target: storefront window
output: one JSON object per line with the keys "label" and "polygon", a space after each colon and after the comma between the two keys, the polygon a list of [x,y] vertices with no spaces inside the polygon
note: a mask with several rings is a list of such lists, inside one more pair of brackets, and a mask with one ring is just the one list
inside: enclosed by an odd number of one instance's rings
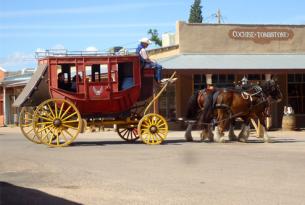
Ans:
{"label": "storefront window", "polygon": [[214,86],[219,87],[233,87],[234,85],[235,76],[232,74],[213,74],[212,77],[212,82]]}
{"label": "storefront window", "polygon": [[304,114],[305,112],[305,74],[288,74],[288,106],[291,106],[294,110],[296,114]]}
{"label": "storefront window", "polygon": [[167,87],[167,88],[162,94],[159,99],[159,113],[166,118],[170,120],[176,119],[176,107],[175,92],[175,88],[174,84],[172,84]]}
{"label": "storefront window", "polygon": [[249,81],[261,81],[265,80],[265,74],[248,74],[247,77]]}
{"label": "storefront window", "polygon": [[206,78],[205,74],[196,74],[193,76],[194,80],[194,91],[200,90],[206,88]]}

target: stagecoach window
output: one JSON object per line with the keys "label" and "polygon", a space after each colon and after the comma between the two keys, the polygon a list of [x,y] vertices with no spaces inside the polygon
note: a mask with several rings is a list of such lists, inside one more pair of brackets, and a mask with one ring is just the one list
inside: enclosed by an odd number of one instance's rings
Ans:
{"label": "stagecoach window", "polygon": [[76,67],[75,66],[71,66],[70,71],[70,76],[73,76],[71,77],[76,76]]}
{"label": "stagecoach window", "polygon": [[92,79],[91,77],[92,82],[99,82],[101,78],[101,65],[97,64],[93,64],[95,65],[92,65],[91,75]]}
{"label": "stagecoach window", "polygon": [[57,65],[57,87],[64,90],[71,91],[71,87],[72,75],[75,75],[76,71],[76,69],[75,65],[71,64],[64,64],[60,65]]}
{"label": "stagecoach window", "polygon": [[[108,82],[108,65],[106,64],[92,64],[94,65],[89,65],[85,66],[85,71],[88,82]],[[114,81],[115,77],[113,77],[112,81]]]}
{"label": "stagecoach window", "polygon": [[86,78],[88,81],[89,82],[91,82],[91,66],[85,66],[85,70]]}
{"label": "stagecoach window", "polygon": [[69,79],[68,80],[69,76],[68,73],[64,73],[64,81],[67,83]]}
{"label": "stagecoach window", "polygon": [[131,62],[123,62],[125,63],[120,63],[117,65],[118,71],[119,89],[120,90],[124,90],[130,88],[134,86],[133,68],[133,63]]}
{"label": "stagecoach window", "polygon": [[294,110],[296,114],[305,114],[305,74],[301,74],[300,72],[299,74],[295,73],[297,74],[288,74],[288,104],[290,107],[291,105]]}

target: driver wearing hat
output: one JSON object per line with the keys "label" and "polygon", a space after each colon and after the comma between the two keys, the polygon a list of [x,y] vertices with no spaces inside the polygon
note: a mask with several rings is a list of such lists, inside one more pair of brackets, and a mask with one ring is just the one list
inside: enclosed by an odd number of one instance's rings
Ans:
{"label": "driver wearing hat", "polygon": [[159,83],[161,82],[162,70],[162,66],[155,62],[150,59],[147,54],[146,49],[151,43],[151,42],[147,37],[143,38],[139,41],[140,43],[137,48],[136,51],[136,53],[140,56],[141,64],[144,65],[144,68],[154,68],[155,70],[155,80]]}

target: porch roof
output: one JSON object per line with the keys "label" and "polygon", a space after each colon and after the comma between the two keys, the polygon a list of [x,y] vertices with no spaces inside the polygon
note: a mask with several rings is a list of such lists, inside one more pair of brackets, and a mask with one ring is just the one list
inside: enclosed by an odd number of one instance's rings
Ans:
{"label": "porch roof", "polygon": [[305,70],[305,54],[188,54],[184,53],[166,58],[159,59],[158,62],[166,69],[229,69],[237,70],[246,69],[253,69],[268,70],[272,69],[277,70],[296,69]]}

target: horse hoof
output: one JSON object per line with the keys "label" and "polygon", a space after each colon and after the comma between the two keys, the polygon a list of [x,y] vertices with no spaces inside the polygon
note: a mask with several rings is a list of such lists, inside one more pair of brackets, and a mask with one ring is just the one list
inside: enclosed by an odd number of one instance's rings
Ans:
{"label": "horse hoof", "polygon": [[214,139],[213,138],[209,138],[208,141],[210,142],[214,142]]}
{"label": "horse hoof", "polygon": [[217,142],[221,142],[220,141],[219,137],[217,140],[217,138],[215,139],[214,137],[213,141],[219,143]]}
{"label": "horse hoof", "polygon": [[186,141],[189,142],[193,142],[193,139],[187,138],[186,137]]}
{"label": "horse hoof", "polygon": [[264,138],[264,142],[267,143],[272,143],[273,141],[269,138]]}
{"label": "horse hoof", "polygon": [[224,138],[220,138],[219,141],[221,143],[225,143],[225,139]]}
{"label": "horse hoof", "polygon": [[238,141],[244,143],[248,142],[247,141],[247,139],[243,138],[238,138]]}
{"label": "horse hoof", "polygon": [[237,141],[238,140],[237,137],[229,137],[229,141]]}

